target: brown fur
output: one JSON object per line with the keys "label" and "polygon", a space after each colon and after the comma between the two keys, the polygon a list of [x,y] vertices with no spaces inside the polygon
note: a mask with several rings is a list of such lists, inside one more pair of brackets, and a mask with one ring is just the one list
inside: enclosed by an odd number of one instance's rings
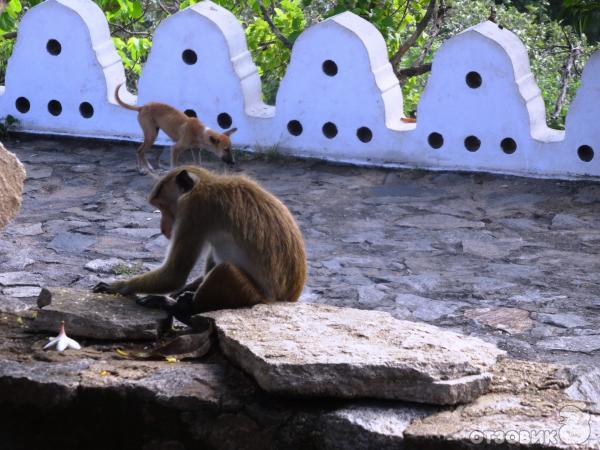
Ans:
{"label": "brown fur", "polygon": [[192,149],[195,163],[199,163],[200,156],[199,149],[205,149],[211,151],[225,162],[229,164],[234,164],[234,160],[231,145],[230,135],[238,129],[233,128],[223,133],[219,133],[207,128],[201,121],[194,117],[189,117],[181,111],[164,103],[151,102],[139,107],[125,103],[119,98],[119,91],[122,84],[115,89],[115,97],[119,105],[127,109],[138,112],[138,120],[144,135],[144,140],[137,151],[138,170],[143,174],[154,170],[145,157],[145,151],[151,148],[158,135],[160,128],[176,143],[171,147],[171,169],[176,166],[180,156],[185,150]]}
{"label": "brown fur", "polygon": [[[194,312],[282,301],[295,301],[299,298],[306,279],[306,257],[301,233],[292,215],[282,202],[247,177],[218,175],[196,166],[186,166],[172,171],[160,180],[150,194],[150,203],[160,209],[163,214],[160,227],[169,237],[173,229],[173,242],[166,260],[160,268],[129,280],[110,284],[110,291],[125,294],[140,293],[160,294],[174,292],[184,285],[205,244],[211,244],[211,237],[222,231],[233,237],[233,246],[247,256],[247,267],[254,272],[254,278],[249,272],[227,260],[217,261],[216,265],[208,264],[207,271],[195,293],[193,301]],[[212,257],[217,253],[213,252],[208,257]]]}

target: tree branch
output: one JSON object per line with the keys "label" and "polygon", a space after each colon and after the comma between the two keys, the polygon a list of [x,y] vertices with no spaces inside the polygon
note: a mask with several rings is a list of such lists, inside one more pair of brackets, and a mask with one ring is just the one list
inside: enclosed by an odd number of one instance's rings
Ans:
{"label": "tree branch", "polygon": [[433,44],[443,25],[445,20],[446,14],[449,8],[446,4],[445,0],[440,0],[439,8],[435,12],[433,18],[433,23],[432,28],[429,34],[429,37],[427,42],[424,46],[420,55],[413,65],[413,67],[417,66],[422,65],[425,59],[429,53]]}
{"label": "tree branch", "polygon": [[556,121],[559,117],[566,98],[569,82],[572,76],[575,64],[581,53],[581,48],[573,45],[566,33],[564,34],[570,48],[566,61],[562,69],[559,93],[557,97],[553,111],[550,117],[552,120]]}
{"label": "tree branch", "polygon": [[268,12],[263,3],[262,0],[255,0],[260,9],[263,17],[269,26],[271,30],[284,46],[291,50],[292,46],[291,42],[287,39],[275,25],[271,19]]}
{"label": "tree branch", "polygon": [[402,81],[408,78],[415,76],[421,75],[430,71],[432,66],[432,63],[426,63],[419,66],[415,66],[399,70],[397,76]]}
{"label": "tree branch", "polygon": [[416,42],[419,37],[424,31],[429,23],[434,13],[437,0],[430,0],[425,14],[421,20],[417,25],[415,30],[411,36],[400,46],[396,53],[392,56],[391,61],[392,66],[395,67],[399,65],[400,61],[404,55]]}

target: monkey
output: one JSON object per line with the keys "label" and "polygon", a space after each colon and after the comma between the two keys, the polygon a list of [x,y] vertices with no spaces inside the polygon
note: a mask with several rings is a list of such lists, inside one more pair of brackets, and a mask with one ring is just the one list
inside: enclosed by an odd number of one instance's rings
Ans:
{"label": "monkey", "polygon": [[192,149],[195,164],[200,163],[200,149],[205,149],[212,152],[228,165],[235,165],[230,137],[238,128],[232,128],[222,133],[217,132],[207,127],[197,117],[189,117],[181,111],[164,103],[151,102],[141,106],[130,105],[122,101],[119,95],[121,84],[115,90],[115,99],[121,107],[138,112],[138,121],[143,131],[144,139],[137,151],[138,172],[143,175],[155,171],[145,157],[145,151],[151,148],[158,135],[160,128],[175,142],[171,149],[171,170],[177,165],[181,153],[188,149]]}
{"label": "monkey", "polygon": [[[134,294],[168,294],[178,291],[174,300],[167,297],[151,296],[140,299],[140,304],[151,307],[161,307],[183,321],[195,314],[221,309],[248,307],[261,303],[293,302],[298,300],[306,280],[307,264],[302,234],[293,216],[282,202],[251,179],[241,175],[218,175],[197,166],[185,166],[172,170],[157,182],[149,195],[149,203],[161,211],[160,228],[165,237],[171,240],[171,245],[165,260],[159,268],[124,281],[96,284],[94,292],[115,293],[127,296]],[[206,255],[204,276],[183,287],[196,262],[202,255]]]}

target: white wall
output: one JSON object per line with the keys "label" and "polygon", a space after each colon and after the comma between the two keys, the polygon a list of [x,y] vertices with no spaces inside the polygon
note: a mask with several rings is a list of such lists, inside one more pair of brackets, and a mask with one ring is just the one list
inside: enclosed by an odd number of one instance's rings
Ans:
{"label": "white wall", "polygon": [[[0,117],[10,114],[19,119],[21,128],[35,132],[105,137],[134,138],[140,135],[136,119],[121,108],[114,105],[114,88],[125,81],[124,68],[111,39],[107,23],[100,8],[93,1],[69,0],[47,0],[29,11],[20,22],[17,41],[7,67],[5,91],[0,98]],[[82,103],[88,103],[81,108],[88,117],[83,116],[80,109]],[[49,112],[49,104],[54,107],[54,115]],[[17,99],[21,109],[17,109]]]}
{"label": "white wall", "polygon": [[[157,28],[150,54],[139,81],[139,104],[157,100],[195,111],[199,118],[216,131],[237,126],[233,144],[255,148],[272,147],[287,153],[365,164],[496,172],[560,178],[600,175],[600,53],[593,56],[586,66],[581,86],[567,118],[565,133],[547,128],[542,97],[529,67],[526,48],[514,34],[488,21],[466,30],[443,44],[434,57],[431,76],[418,106],[418,124],[403,124],[402,92],[388,60],[384,39],[372,24],[347,11],[306,29],[295,42],[290,62],[273,107],[262,103],[260,79],[249,53],[241,25],[230,12],[207,0],[169,17]],[[27,12],[20,25],[17,42],[6,73],[6,87],[0,99],[0,117],[10,114],[18,118],[22,131],[137,140],[142,139],[135,113],[114,105],[114,88],[124,81],[124,69],[112,43],[104,15],[92,0],[47,0]],[[95,111],[90,119],[81,116],[80,103],[89,102]],[[56,117],[47,110],[50,100],[60,101],[63,110]],[[61,52],[54,56],[46,47],[51,38],[61,43]],[[137,99],[121,90],[123,98],[132,104]],[[169,142],[162,134],[159,142]]]}

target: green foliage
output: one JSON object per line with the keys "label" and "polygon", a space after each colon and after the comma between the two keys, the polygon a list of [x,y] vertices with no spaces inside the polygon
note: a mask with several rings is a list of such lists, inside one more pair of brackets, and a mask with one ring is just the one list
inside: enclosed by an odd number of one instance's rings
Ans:
{"label": "green foliage", "polygon": [[587,37],[590,41],[595,43],[600,41],[600,1],[596,0],[563,0],[561,9],[558,17],[565,23],[567,23],[574,27],[579,33],[585,33]]}
{"label": "green foliage", "polygon": [[126,40],[119,37],[113,37],[113,41],[118,52],[123,61],[123,64],[127,72],[135,74],[136,76],[140,75],[143,64],[146,60],[151,47],[151,42],[149,38],[145,38],[131,37]]}
{"label": "green foliage", "polygon": [[1,119],[0,120],[0,137],[6,137],[12,129],[14,129],[19,124],[19,120],[10,114],[5,117]]}

